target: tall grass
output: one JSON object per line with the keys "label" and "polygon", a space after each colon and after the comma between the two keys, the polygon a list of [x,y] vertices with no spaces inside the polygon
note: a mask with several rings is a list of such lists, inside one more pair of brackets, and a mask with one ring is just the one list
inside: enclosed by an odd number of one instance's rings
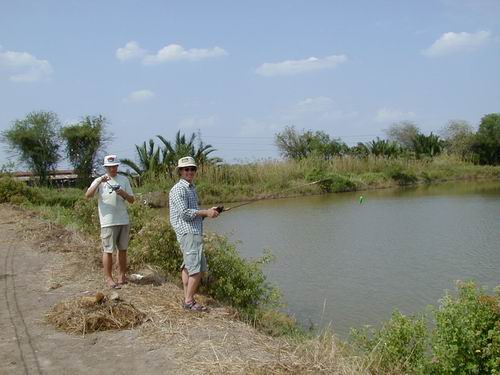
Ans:
{"label": "tall grass", "polygon": [[[199,196],[203,204],[240,201],[264,197],[281,197],[286,196],[316,194],[327,191],[361,190],[375,188],[459,179],[496,178],[500,177],[500,167],[480,166],[465,162],[451,156],[443,155],[431,159],[389,158],[370,156],[366,158],[346,157],[339,157],[328,160],[312,157],[298,161],[292,160],[279,161],[275,160],[265,160],[253,163],[241,164],[206,166],[199,170],[196,183]],[[177,179],[164,175],[143,179],[143,186],[137,187],[137,191],[142,192],[161,191],[166,193],[175,183]],[[306,185],[311,179],[312,174],[316,179],[325,178],[333,178],[345,187],[325,189],[318,185]]]}

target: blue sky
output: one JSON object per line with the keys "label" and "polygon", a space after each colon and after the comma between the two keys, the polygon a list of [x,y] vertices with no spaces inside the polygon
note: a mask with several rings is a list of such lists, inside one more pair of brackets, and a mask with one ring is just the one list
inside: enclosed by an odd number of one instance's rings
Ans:
{"label": "blue sky", "polygon": [[[407,120],[415,122],[424,132],[437,132],[451,120],[464,120],[476,127],[484,114],[500,111],[500,0],[373,1],[357,1],[144,1],[118,0],[12,1],[0,0],[0,131],[33,110],[50,110],[58,114],[62,123],[72,123],[84,116],[102,114],[109,120],[109,130],[113,138],[106,151],[134,159],[135,145],[161,134],[171,140],[179,129],[184,133],[201,132],[203,140],[217,148],[216,154],[229,162],[279,157],[272,136],[290,124],[302,129],[322,130],[351,144],[384,135],[383,130],[395,122]],[[0,165],[8,161],[8,154],[3,149],[0,153]]]}

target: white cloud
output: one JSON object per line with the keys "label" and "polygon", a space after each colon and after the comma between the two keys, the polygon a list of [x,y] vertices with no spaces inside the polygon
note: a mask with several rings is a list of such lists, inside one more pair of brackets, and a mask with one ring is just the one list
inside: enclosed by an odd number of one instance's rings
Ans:
{"label": "white cloud", "polygon": [[134,91],[125,99],[124,100],[125,102],[138,103],[147,101],[155,97],[155,93],[152,91],[147,89],[143,89],[141,90]]}
{"label": "white cloud", "polygon": [[487,44],[493,40],[490,32],[486,31],[479,31],[475,33],[459,32],[460,33],[450,32],[445,33],[428,48],[422,51],[422,54],[429,57],[438,57],[460,52],[469,51],[478,48]]}
{"label": "white cloud", "polygon": [[140,47],[138,43],[134,41],[130,41],[123,47],[117,49],[115,54],[118,60],[123,61],[142,58],[146,53],[146,51]]}
{"label": "white cloud", "polygon": [[338,65],[347,61],[347,57],[344,55],[334,55],[323,58],[310,57],[302,60],[288,60],[276,63],[265,63],[256,69],[256,73],[260,75],[267,76],[290,75],[294,75],[312,71],[332,69],[338,66]]}
{"label": "white cloud", "polygon": [[4,52],[0,50],[0,69],[5,70],[9,76],[9,80],[16,82],[34,82],[47,79],[51,76],[53,69],[48,61],[39,59],[29,53],[25,52],[6,51]]}
{"label": "white cloud", "polygon": [[151,65],[180,60],[196,61],[209,58],[224,56],[228,54],[225,50],[217,46],[212,48],[204,49],[199,49],[195,48],[191,49],[186,49],[180,45],[176,44],[171,44],[162,48],[155,54],[149,54],[144,57],[143,62],[146,65]]}
{"label": "white cloud", "polygon": [[216,116],[212,115],[213,116],[202,117],[204,116],[190,116],[183,119],[178,123],[178,129],[201,129],[213,127],[216,123]]}
{"label": "white cloud", "polygon": [[406,112],[395,109],[382,108],[377,111],[375,118],[375,121],[384,123],[389,122],[393,122],[411,119],[417,115],[413,112]]}

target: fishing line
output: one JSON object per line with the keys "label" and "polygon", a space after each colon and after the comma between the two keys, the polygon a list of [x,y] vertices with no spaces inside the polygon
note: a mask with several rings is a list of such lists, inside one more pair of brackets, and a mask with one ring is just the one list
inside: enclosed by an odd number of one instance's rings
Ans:
{"label": "fishing line", "polygon": [[[271,198],[276,195],[271,195],[253,199],[236,205],[230,207],[218,206],[217,206],[216,210],[220,213],[229,211],[258,201]],[[327,178],[315,181],[305,184],[283,190],[282,192],[284,192],[296,189],[326,181],[331,180],[331,178]]]}

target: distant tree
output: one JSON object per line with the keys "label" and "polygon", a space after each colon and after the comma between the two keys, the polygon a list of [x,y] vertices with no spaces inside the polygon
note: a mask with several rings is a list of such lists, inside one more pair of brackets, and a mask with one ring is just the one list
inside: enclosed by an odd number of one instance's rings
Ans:
{"label": "distant tree", "polygon": [[292,126],[290,127],[286,127],[282,132],[275,134],[275,143],[283,157],[297,160],[305,158],[312,155],[318,156],[327,160],[335,156],[342,155],[348,151],[348,146],[339,139],[331,139],[329,135],[322,131],[313,132],[308,130],[300,133]]}
{"label": "distant tree", "polygon": [[473,149],[479,156],[479,162],[482,164],[490,164],[497,165],[500,161],[500,113],[493,113],[484,116],[481,120],[474,144]]}
{"label": "distant tree", "polygon": [[443,146],[443,141],[436,135],[431,132],[428,136],[421,134],[417,134],[413,141],[413,150],[415,153],[415,157],[419,158],[423,156],[433,157],[441,153]]}
{"label": "distant tree", "polygon": [[465,160],[467,159],[471,159],[473,155],[473,147],[475,139],[475,133],[473,128],[468,122],[459,120],[451,120],[441,131],[441,136],[444,141],[444,148],[448,153],[456,155]]}
{"label": "distant tree", "polygon": [[402,154],[403,151],[400,145],[394,141],[390,141],[382,139],[378,138],[371,141],[366,144],[366,148],[368,149],[369,153],[375,156],[392,157],[396,157]]}
{"label": "distant tree", "polygon": [[15,120],[11,128],[2,132],[2,141],[8,145],[11,150],[17,154],[20,161],[28,166],[34,175],[38,177],[40,184],[49,185],[49,173],[55,169],[60,158],[59,150],[60,146],[59,133],[60,123],[58,117],[54,112],[39,111],[30,112],[24,119],[19,120]]}
{"label": "distant tree", "polygon": [[413,151],[414,144],[414,140],[419,133],[420,135],[420,131],[416,124],[412,122],[408,121],[405,121],[393,124],[385,131],[385,132],[389,140],[396,142],[402,147],[408,150]]}
{"label": "distant tree", "polygon": [[98,161],[102,155],[102,149],[107,139],[105,132],[106,119],[100,115],[98,116],[86,116],[77,124],[66,126],[61,129],[61,137],[66,143],[65,148],[66,154],[75,171],[78,176],[78,186],[86,186],[91,182],[93,169],[98,167]]}

